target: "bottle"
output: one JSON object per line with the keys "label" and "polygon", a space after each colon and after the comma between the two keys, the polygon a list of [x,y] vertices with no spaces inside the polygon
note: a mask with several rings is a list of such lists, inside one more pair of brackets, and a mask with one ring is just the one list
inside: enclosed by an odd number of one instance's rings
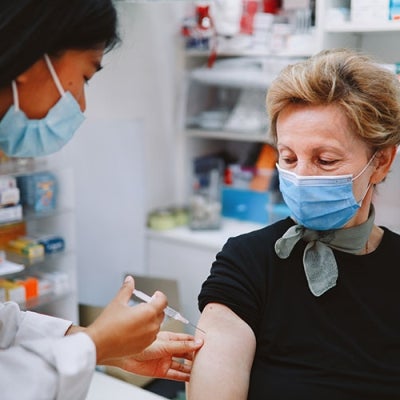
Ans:
{"label": "bottle", "polygon": [[221,199],[221,187],[224,167],[222,159],[215,157],[206,157],[196,158],[193,163],[193,169],[192,190],[189,207],[189,225],[192,230],[196,230],[219,229],[221,225],[221,214],[222,210]]}

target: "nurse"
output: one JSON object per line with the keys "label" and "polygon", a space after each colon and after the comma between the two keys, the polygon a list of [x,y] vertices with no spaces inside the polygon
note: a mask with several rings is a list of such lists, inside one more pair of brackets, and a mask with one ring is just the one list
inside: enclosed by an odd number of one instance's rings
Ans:
{"label": "nurse", "polygon": [[[3,0],[0,12],[0,148],[10,157],[30,157],[45,156],[62,148],[71,138],[84,119],[83,113],[86,108],[84,86],[101,67],[102,55],[118,43],[116,11],[110,0]],[[157,291],[149,303],[129,308],[128,302],[134,289],[134,279],[128,276],[116,296],[97,319],[87,328],[73,326],[71,322],[19,309],[18,305],[12,302],[0,303],[0,396],[3,400],[16,399],[85,399],[96,364],[117,366],[129,371],[144,375],[185,381],[189,379],[190,368],[175,361],[175,357],[190,359],[192,353],[202,345],[201,341],[194,341],[190,335],[159,331],[167,301],[164,294]]]}

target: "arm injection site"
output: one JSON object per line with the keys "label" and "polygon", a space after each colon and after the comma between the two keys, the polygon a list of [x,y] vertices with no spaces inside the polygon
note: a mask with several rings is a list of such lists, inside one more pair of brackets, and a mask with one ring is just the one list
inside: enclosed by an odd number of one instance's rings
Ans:
{"label": "arm injection site", "polygon": [[[186,325],[189,325],[205,334],[203,330],[192,323],[187,319],[182,316],[179,312],[168,306],[164,309],[165,314],[169,317],[173,319],[181,322]],[[136,297],[147,303],[148,302],[153,298],[140,290],[134,289],[133,293]]]}

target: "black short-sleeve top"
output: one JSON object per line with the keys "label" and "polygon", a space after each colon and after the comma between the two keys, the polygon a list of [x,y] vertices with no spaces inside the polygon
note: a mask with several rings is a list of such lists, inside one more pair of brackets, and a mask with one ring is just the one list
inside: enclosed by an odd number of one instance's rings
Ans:
{"label": "black short-sleeve top", "polygon": [[252,369],[248,399],[317,400],[400,400],[400,236],[384,227],[383,240],[375,251],[366,255],[354,255],[334,250],[339,272],[338,284],[320,297],[315,297],[308,288],[302,261],[305,242],[299,240],[288,259],[279,259],[274,250],[274,244],[294,222],[288,218],[262,229],[229,239],[223,248],[217,255],[208,278],[203,284],[199,296],[200,312],[209,302],[216,302],[227,306],[249,325],[255,334],[257,345]]}

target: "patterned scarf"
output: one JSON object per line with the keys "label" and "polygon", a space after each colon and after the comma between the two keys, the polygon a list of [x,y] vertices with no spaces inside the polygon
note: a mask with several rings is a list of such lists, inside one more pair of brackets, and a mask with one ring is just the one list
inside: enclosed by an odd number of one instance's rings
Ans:
{"label": "patterned scarf", "polygon": [[365,247],[371,232],[374,224],[375,214],[373,205],[371,205],[371,209],[369,217],[366,222],[354,227],[323,231],[317,231],[308,229],[300,225],[295,225],[289,228],[283,236],[275,242],[275,253],[282,259],[288,258],[296,243],[301,239],[307,242],[303,255],[303,262],[305,273],[311,292],[316,296],[320,296],[328,290],[336,285],[338,277],[338,267],[332,249],[354,254],[359,254]]}

